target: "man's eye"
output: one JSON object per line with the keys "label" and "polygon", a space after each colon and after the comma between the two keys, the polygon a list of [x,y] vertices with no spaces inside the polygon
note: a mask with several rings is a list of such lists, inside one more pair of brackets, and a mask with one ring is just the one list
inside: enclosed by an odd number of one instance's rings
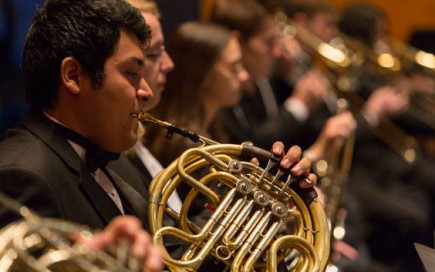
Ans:
{"label": "man's eye", "polygon": [[127,72],[126,74],[129,82],[134,86],[139,86],[141,79],[141,74],[140,74],[136,72]]}
{"label": "man's eye", "polygon": [[165,46],[163,45],[161,45],[157,50],[153,50],[148,52],[145,54],[147,58],[153,60],[153,61],[159,59],[163,54],[166,50]]}
{"label": "man's eye", "polygon": [[139,73],[135,72],[127,72],[128,77],[130,77],[132,79],[136,80],[140,77]]}
{"label": "man's eye", "polygon": [[155,60],[157,59],[161,56],[161,52],[148,52],[150,53],[146,53],[146,58],[153,60]]}

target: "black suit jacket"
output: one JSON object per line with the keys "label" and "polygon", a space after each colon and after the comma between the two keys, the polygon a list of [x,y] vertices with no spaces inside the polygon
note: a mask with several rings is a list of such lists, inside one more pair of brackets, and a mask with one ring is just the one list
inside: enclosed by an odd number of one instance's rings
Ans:
{"label": "black suit jacket", "polygon": [[263,99],[257,89],[255,94],[251,96],[245,95],[237,106],[232,108],[227,109],[221,112],[221,116],[224,127],[230,139],[230,142],[239,144],[245,141],[252,141],[257,146],[267,149],[269,149],[275,141],[283,141],[288,146],[296,144],[301,145],[301,142],[307,138],[304,133],[307,129],[306,122],[299,122],[294,116],[281,106],[279,110],[278,116],[272,118],[267,116],[266,110]]}
{"label": "black suit jacket", "polygon": [[[34,210],[43,216],[59,218],[90,226],[92,228],[103,228],[111,219],[121,214],[113,202],[105,192],[96,182],[77,154],[64,137],[60,136],[54,123],[39,112],[28,112],[17,127],[9,132],[7,137],[0,145],[0,190],[11,197]],[[130,211],[140,219],[147,229],[147,191],[139,176],[133,171],[124,171],[119,175],[109,168],[108,169],[113,178],[114,184],[125,206],[128,206]],[[0,225],[2,226],[20,217],[16,213],[0,206]],[[121,156],[117,164],[128,166],[128,160]]]}

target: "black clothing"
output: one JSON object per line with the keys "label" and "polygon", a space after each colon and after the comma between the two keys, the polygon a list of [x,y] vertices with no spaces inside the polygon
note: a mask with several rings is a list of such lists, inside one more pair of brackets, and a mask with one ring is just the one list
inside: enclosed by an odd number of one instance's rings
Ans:
{"label": "black clothing", "polygon": [[[74,150],[64,137],[60,136],[55,124],[40,112],[31,111],[26,114],[17,127],[9,132],[7,137],[0,145],[0,190],[11,197],[34,210],[42,216],[58,218],[86,225],[94,229],[103,228],[115,217],[122,214],[107,194],[95,180],[88,169]],[[128,213],[132,213],[140,219],[145,228],[147,228],[147,203],[148,193],[137,172],[127,171],[117,174],[109,166],[107,169],[114,186],[117,190]],[[19,218],[15,214],[2,208],[0,210],[0,225],[3,226]],[[126,158],[122,158],[116,163],[126,165]]]}

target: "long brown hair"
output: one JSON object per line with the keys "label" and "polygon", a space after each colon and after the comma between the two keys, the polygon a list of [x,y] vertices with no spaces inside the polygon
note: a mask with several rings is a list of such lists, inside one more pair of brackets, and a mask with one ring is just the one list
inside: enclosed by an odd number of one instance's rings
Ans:
{"label": "long brown hair", "polygon": [[[211,23],[193,22],[189,22],[183,24],[176,29],[169,42],[167,50],[175,65],[174,70],[168,74],[166,89],[162,94],[162,100],[152,113],[154,116],[195,132],[199,132],[199,130],[203,124],[205,110],[202,95],[204,92],[204,88],[203,84],[206,77],[210,72],[228,43],[231,37],[231,32],[225,28]],[[191,146],[191,143],[177,135],[170,141],[166,140],[164,136],[165,131],[154,126],[147,129],[146,138],[146,144],[154,155],[166,166],[186,148]],[[222,140],[225,138],[222,130],[219,125],[217,120],[214,120],[208,130],[209,135],[216,140]]]}

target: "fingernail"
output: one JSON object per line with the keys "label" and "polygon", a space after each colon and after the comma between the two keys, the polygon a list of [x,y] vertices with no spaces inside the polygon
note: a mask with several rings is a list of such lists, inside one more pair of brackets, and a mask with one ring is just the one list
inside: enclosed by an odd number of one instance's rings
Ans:
{"label": "fingernail", "polygon": [[277,154],[282,152],[281,151],[280,147],[276,146],[275,148],[274,146],[273,153]]}
{"label": "fingernail", "polygon": [[301,171],[302,172],[300,167],[299,166],[295,166],[292,170],[292,173],[296,175],[301,175]]}
{"label": "fingernail", "polygon": [[281,165],[281,166],[285,168],[289,168],[290,167],[290,163],[289,159],[286,158],[282,160]]}

